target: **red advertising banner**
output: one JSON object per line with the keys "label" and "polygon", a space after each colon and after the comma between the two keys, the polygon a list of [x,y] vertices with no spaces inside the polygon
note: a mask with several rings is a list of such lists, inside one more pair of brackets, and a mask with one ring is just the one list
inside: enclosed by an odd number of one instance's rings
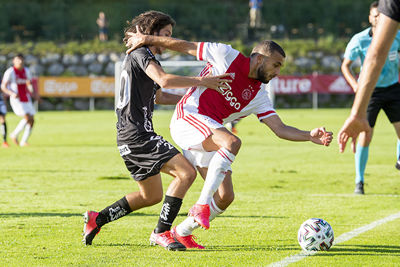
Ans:
{"label": "red advertising banner", "polygon": [[354,93],[350,85],[346,81],[343,76],[339,75],[306,75],[302,76],[279,76],[270,81],[270,85],[276,95],[283,94],[304,94],[318,92],[316,93],[339,94],[352,94]]}

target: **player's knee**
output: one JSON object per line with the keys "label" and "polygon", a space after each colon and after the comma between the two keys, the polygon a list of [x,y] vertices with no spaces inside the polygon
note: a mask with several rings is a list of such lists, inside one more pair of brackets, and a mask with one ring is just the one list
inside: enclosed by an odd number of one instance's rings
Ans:
{"label": "player's knee", "polygon": [[194,181],[196,177],[197,174],[194,168],[192,166],[191,168],[187,168],[180,172],[179,177],[180,182],[187,187],[190,187]]}
{"label": "player's knee", "polygon": [[234,136],[231,136],[228,141],[227,146],[226,148],[231,152],[236,154],[239,150],[241,146],[241,141],[238,137]]}

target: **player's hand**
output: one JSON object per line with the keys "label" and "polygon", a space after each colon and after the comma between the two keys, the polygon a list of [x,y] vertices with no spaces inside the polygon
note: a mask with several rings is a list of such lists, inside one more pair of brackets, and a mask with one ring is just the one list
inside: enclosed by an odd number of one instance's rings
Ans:
{"label": "player's hand", "polygon": [[310,132],[311,140],[314,143],[326,146],[329,146],[333,139],[333,133],[331,132],[327,132],[324,127],[319,127],[321,128],[316,128],[314,129]]}
{"label": "player's hand", "polygon": [[140,30],[139,26],[137,24],[136,27],[136,33],[132,32],[128,32],[127,35],[130,36],[126,45],[127,48],[128,46],[128,51],[127,49],[126,54],[128,54],[137,48],[141,47],[141,46],[145,45],[145,41],[146,35],[143,34]]}
{"label": "player's hand", "polygon": [[[228,83],[231,83],[233,80],[233,75],[230,73],[225,73],[225,74],[214,76],[205,76],[201,77],[200,86],[206,87],[207,88],[212,89],[220,93],[223,93],[224,89],[230,88],[229,87]],[[232,79],[223,79],[227,77],[229,77]]]}
{"label": "player's hand", "polygon": [[339,148],[340,153],[343,153],[345,149],[347,141],[348,141],[350,137],[352,140],[352,148],[354,154],[356,151],[356,144],[357,138],[361,131],[362,132],[366,132],[366,134],[367,138],[371,136],[372,132],[371,128],[366,118],[364,118],[354,115],[350,115],[347,119],[339,132],[338,136],[338,140]]}

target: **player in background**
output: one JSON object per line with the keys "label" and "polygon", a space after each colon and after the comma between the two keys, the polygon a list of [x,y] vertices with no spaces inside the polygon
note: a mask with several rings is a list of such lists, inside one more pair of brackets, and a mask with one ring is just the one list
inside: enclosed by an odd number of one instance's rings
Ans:
{"label": "player in background", "polygon": [[400,20],[400,0],[380,0],[378,8],[380,16],[370,47],[368,50],[358,82],[358,88],[355,97],[350,116],[347,118],[338,134],[339,151],[344,152],[348,139],[352,139],[353,152],[355,152],[355,143],[360,132],[366,132],[367,136],[371,133],[371,128],[368,123],[366,112],[369,101],[380,75],[382,69],[387,57],[392,44],[398,32],[398,28]]}
{"label": "player in background", "polygon": [[[10,103],[13,110],[16,115],[22,117],[22,118],[15,129],[10,135],[11,140],[16,144],[22,146],[26,146],[28,145],[27,141],[32,131],[34,123],[34,116],[36,112],[33,106],[31,96],[36,100],[40,98],[33,88],[31,81],[31,75],[29,69],[24,66],[24,56],[21,54],[17,54],[13,59],[13,66],[7,69],[4,74],[1,86],[2,91],[10,96]],[[20,142],[18,142],[18,134],[24,129],[25,129]]]}
{"label": "player in background", "polygon": [[189,217],[172,230],[174,238],[189,248],[205,248],[195,242],[192,234],[193,230],[201,226],[208,230],[210,220],[225,211],[234,199],[234,195],[231,175],[232,171],[231,166],[241,146],[241,140],[225,128],[223,124],[254,114],[280,138],[293,141],[310,141],[317,144],[328,146],[332,140],[332,132],[326,132],[323,127],[314,129],[310,131],[303,131],[283,123],[273,108],[264,85],[278,75],[285,59],[285,53],[279,45],[272,41],[264,41],[254,47],[250,57],[246,57],[230,46],[221,43],[191,42],[166,37],[143,35],[138,29],[136,33],[129,33],[131,37],[128,42],[130,50],[143,45],[154,45],[196,56],[198,60],[208,61],[207,65],[200,75],[202,76],[232,73],[233,81],[222,89],[222,95],[205,87],[192,87],[182,98],[176,107],[170,126],[172,139],[183,149],[184,154],[199,171],[205,181],[200,197],[195,205],[189,210]]}
{"label": "player in background", "polygon": [[[84,215],[85,221],[83,242],[87,245],[91,245],[94,237],[105,224],[116,220],[127,215],[133,211],[159,203],[163,197],[163,190],[160,172],[166,173],[174,178],[167,190],[157,226],[151,234],[150,239],[151,244],[162,246],[169,250],[186,250],[185,246],[175,240],[171,235],[170,228],[180,209],[184,196],[196,177],[196,171],[192,166],[178,150],[161,136],[157,135],[154,131],[152,120],[154,104],[176,104],[182,97],[162,92],[161,87],[169,89],[180,88],[187,88],[193,86],[204,86],[218,90],[231,80],[223,79],[227,75],[200,77],[185,77],[165,73],[155,55],[163,52],[164,48],[156,46],[144,46],[135,50],[124,58],[120,80],[121,85],[116,112],[118,120],[117,125],[117,143],[120,154],[133,178],[139,186],[139,191],[130,193],[99,212],[87,211]],[[133,32],[138,26],[145,34],[160,36],[171,36],[175,21],[168,15],[155,11],[149,11],[139,15],[132,20],[124,32]]]}
{"label": "player in background", "polygon": [[3,96],[2,92],[0,92],[0,134],[1,134],[3,138],[2,147],[7,148],[9,147],[9,145],[7,141],[7,130],[6,117],[7,109]]}
{"label": "player in background", "polygon": [[[356,172],[355,183],[356,184],[354,193],[359,194],[364,194],[364,174],[368,159],[369,147],[372,137],[373,129],[375,125],[377,117],[381,109],[384,110],[389,120],[394,126],[397,136],[397,153],[396,162],[399,158],[400,154],[400,100],[399,67],[399,60],[398,53],[400,49],[400,32],[398,32],[392,45],[389,54],[381,72],[367,109],[367,117],[369,125],[372,128],[371,135],[366,136],[366,132],[362,132],[359,137],[355,155],[355,168]],[[351,64],[359,57],[363,63],[374,34],[376,30],[376,26],[379,18],[378,1],[374,1],[370,6],[369,21],[371,26],[363,31],[354,35],[348,44],[345,51],[344,58],[341,68],[344,76],[355,92],[357,92],[358,83],[356,77],[351,71]],[[400,169],[400,164],[395,167]]]}

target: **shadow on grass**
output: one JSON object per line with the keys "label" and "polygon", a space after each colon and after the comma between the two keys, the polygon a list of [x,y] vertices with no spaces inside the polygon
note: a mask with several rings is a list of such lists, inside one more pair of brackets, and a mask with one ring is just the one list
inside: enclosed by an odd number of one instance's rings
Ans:
{"label": "shadow on grass", "polygon": [[400,246],[384,245],[336,245],[330,249],[327,253],[321,253],[323,254],[318,253],[314,256],[325,256],[358,255],[381,255],[400,256]]}
{"label": "shadow on grass", "polygon": [[96,179],[101,180],[131,180],[132,178],[124,176],[101,176],[103,177],[99,177]]}
{"label": "shadow on grass", "polygon": [[[0,217],[79,217],[83,216],[83,210],[82,213],[71,213],[49,212],[32,212],[22,213],[24,212],[18,213],[0,213]],[[286,218],[288,217],[278,216],[259,216],[245,215],[241,216],[229,215],[222,215],[218,217],[225,218],[268,218],[281,219]],[[134,212],[126,216],[132,216],[132,217],[136,216],[141,217],[141,216],[146,217],[159,217],[159,214],[158,214]],[[177,215],[180,217],[186,217],[188,213],[181,213]]]}
{"label": "shadow on grass", "polygon": [[292,251],[294,250],[299,251],[299,247],[297,244],[295,245],[276,246],[260,245],[236,245],[216,246],[207,246],[205,250],[203,251],[256,251]]}
{"label": "shadow on grass", "polygon": [[67,169],[63,170],[57,169],[58,170],[52,169],[12,169],[7,169],[4,171],[9,172],[14,174],[17,173],[76,173],[91,172],[91,171],[79,169],[73,170],[75,169]]}
{"label": "shadow on grass", "polygon": [[[188,249],[185,253],[191,252],[202,253],[220,251],[274,251],[278,250],[282,251],[285,250],[299,250],[299,245],[287,245],[283,247],[281,245],[280,247],[264,245],[227,245],[225,246],[206,246],[205,250],[192,249]],[[109,244],[96,244],[93,246],[104,247],[122,247],[143,248],[150,248],[154,246],[148,245],[137,244],[129,243],[111,243]]]}

